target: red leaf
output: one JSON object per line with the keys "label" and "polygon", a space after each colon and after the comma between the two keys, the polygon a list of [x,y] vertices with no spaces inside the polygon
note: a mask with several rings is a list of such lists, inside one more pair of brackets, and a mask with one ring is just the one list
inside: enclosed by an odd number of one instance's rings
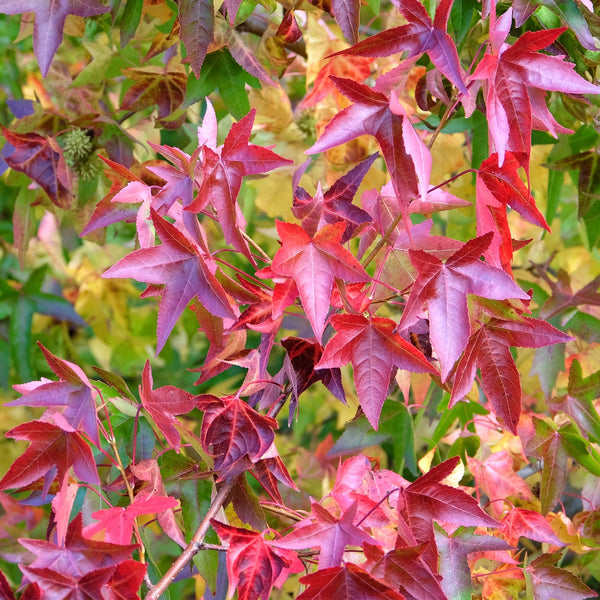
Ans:
{"label": "red leaf", "polygon": [[[58,145],[52,142],[50,138],[44,137],[34,133],[20,134],[14,133],[3,127],[2,132],[8,143],[12,145],[15,149],[10,155],[5,158],[7,164],[16,171],[24,173],[43,189],[54,204],[59,207],[66,208],[70,206],[72,197],[67,172]],[[0,6],[0,12],[4,12],[4,8]]]}
{"label": "red leaf", "polygon": [[249,250],[247,242],[240,232],[245,229],[245,221],[236,200],[241,188],[243,176],[261,174],[293,162],[281,157],[268,148],[249,143],[256,112],[254,109],[238,122],[233,124],[222,147],[212,148],[209,140],[204,141],[203,179],[197,197],[185,210],[199,213],[209,202],[214,206],[227,243],[231,244],[254,263],[254,259]]}
{"label": "red leaf", "polygon": [[380,412],[387,395],[393,369],[399,368],[414,372],[424,372],[435,373],[435,369],[427,361],[420,351],[395,332],[396,323],[389,319],[378,317],[366,319],[363,315],[334,315],[331,319],[331,324],[338,333],[327,343],[323,355],[316,368],[331,368],[344,366],[350,362],[354,370],[354,379],[361,406],[373,427],[377,429]]}
{"label": "red leaf", "polygon": [[469,339],[470,327],[467,303],[467,294],[474,294],[493,299],[518,298],[529,301],[529,296],[519,288],[511,277],[503,271],[482,262],[479,257],[488,249],[493,234],[489,233],[468,242],[444,263],[431,254],[418,250],[409,250],[411,260],[418,273],[399,325],[402,330],[417,322],[424,307],[428,306],[431,342],[441,364],[442,381],[446,380],[455,363],[467,345]]}
{"label": "red leaf", "polygon": [[337,22],[343,34],[347,40],[354,44],[358,41],[358,31],[360,23],[360,0],[331,0],[331,11]]}
{"label": "red leaf", "polygon": [[69,525],[64,545],[60,546],[47,541],[40,540],[20,539],[19,543],[37,557],[30,566],[37,568],[46,568],[61,573],[67,573],[72,576],[78,578],[87,573],[104,567],[117,565],[128,558],[137,546],[133,545],[119,545],[86,539],[82,534],[82,516],[80,512]]}
{"label": "red leaf", "polygon": [[477,67],[471,78],[483,80],[490,137],[498,156],[499,167],[503,165],[507,151],[522,152],[528,157],[530,153],[532,128],[548,131],[553,135],[571,132],[558,124],[550,113],[545,102],[545,90],[575,94],[598,94],[600,88],[588,82],[575,72],[573,64],[565,62],[562,57],[544,55],[537,53],[554,42],[566,28],[528,32],[523,33],[512,46],[504,42],[509,34],[513,10],[509,8],[500,18],[494,19],[490,29],[491,48]]}
{"label": "red leaf", "polygon": [[129,504],[125,507],[114,507],[93,512],[91,516],[99,522],[87,525],[83,530],[84,537],[92,538],[99,532],[105,530],[104,538],[106,542],[125,545],[130,543],[133,531],[133,525],[136,518],[141,515],[158,513],[173,508],[178,505],[178,501],[170,497],[145,496],[135,498],[133,503]]}
{"label": "red leaf", "polygon": [[[16,391],[24,395],[20,398],[5,404],[9,406],[35,406],[62,407],[61,414],[72,428],[87,433],[96,445],[100,445],[98,431],[96,409],[96,391],[83,371],[76,365],[68,361],[60,359],[47,350],[42,344],[37,342],[43,352],[50,367],[61,380],[57,382],[45,380],[26,383],[13,386]],[[54,412],[49,409],[47,412]]]}
{"label": "red leaf", "polygon": [[0,490],[11,488],[21,488],[43,477],[44,481],[44,493],[46,493],[51,483],[57,478],[61,481],[72,465],[76,476],[85,482],[97,485],[100,483],[93,455],[89,445],[75,430],[67,431],[51,422],[33,421],[18,426],[5,433],[7,437],[19,440],[28,440],[30,444],[23,454],[13,462],[8,471],[0,482]]}
{"label": "red leaf", "polygon": [[295,553],[276,547],[264,538],[264,534],[223,524],[211,519],[211,523],[221,540],[228,542],[227,561],[227,570],[229,577],[229,597],[237,588],[239,600],[269,600],[273,586],[280,587],[291,573],[301,572],[304,568]]}
{"label": "red leaf", "polygon": [[534,600],[552,600],[558,598],[567,598],[571,600],[583,600],[589,598],[596,597],[596,593],[571,572],[554,566],[561,558],[561,553],[555,554],[544,554],[533,561],[526,569],[532,580],[533,594]]}
{"label": "red leaf", "polygon": [[374,542],[373,538],[362,529],[354,524],[356,515],[357,503],[355,502],[337,518],[326,509],[313,501],[311,506],[312,510],[311,517],[296,524],[294,530],[282,538],[272,542],[273,546],[290,549],[304,549],[316,547],[320,548],[319,563],[319,569],[339,566],[347,545],[360,546],[365,542]]}
{"label": "red leaf", "polygon": [[159,306],[157,333],[157,355],[159,354],[176,322],[191,299],[197,297],[210,312],[221,317],[235,317],[227,299],[227,294],[213,274],[216,269],[211,256],[206,256],[199,247],[173,225],[161,217],[155,212],[151,211],[153,223],[163,244],[152,248],[143,248],[131,253],[105,272],[102,277],[130,277],[149,284],[164,285]]}
{"label": "red leaf", "polygon": [[297,225],[277,221],[277,229],[283,245],[275,255],[271,268],[277,274],[293,278],[297,286],[303,306],[318,341],[321,339],[330,305],[330,298],[335,278],[357,283],[369,281],[369,276],[351,253],[342,246],[341,241],[346,228],[345,223],[341,222],[325,226],[312,237]]}
{"label": "red leaf", "polygon": [[164,386],[154,390],[150,362],[146,361],[142,377],[142,386],[140,386],[140,396],[142,404],[149,413],[171,447],[179,452],[180,440],[180,434],[177,428],[179,422],[174,415],[186,414],[196,407],[195,396],[175,386]]}
{"label": "red leaf", "polygon": [[404,25],[383,31],[339,53],[372,57],[388,56],[408,51],[407,59],[418,57],[427,52],[435,66],[463,93],[467,92],[462,76],[462,71],[454,42],[446,31],[449,14],[453,0],[443,0],[437,8],[434,21],[429,16],[424,6],[417,0],[397,0],[396,4],[408,23]]}
{"label": "red leaf", "polygon": [[520,537],[523,537],[540,542],[562,547],[566,545],[556,535],[544,517],[538,512],[520,508],[513,508],[502,520],[502,531],[506,537],[509,544],[517,546]]}
{"label": "red leaf", "polygon": [[301,578],[300,582],[310,587],[297,597],[297,600],[405,600],[404,596],[373,577],[361,567],[352,563],[348,563],[342,567],[333,567],[319,570]]}
{"label": "red leaf", "polygon": [[34,48],[41,72],[45,78],[55,53],[62,41],[64,24],[67,16],[71,14],[83,17],[97,16],[110,10],[98,0],[4,0],[0,8],[0,13],[11,14],[20,14],[32,10],[36,15],[34,26]]}
{"label": "red leaf", "polygon": [[232,478],[249,469],[270,451],[274,441],[274,431],[278,426],[275,419],[260,414],[239,398],[230,396],[222,398],[207,394],[197,397],[197,407],[206,412],[202,421],[201,438],[203,449],[214,458],[214,468],[219,474],[218,482]]}
{"label": "red leaf", "polygon": [[327,125],[321,137],[306,153],[316,154],[364,135],[373,135],[378,141],[398,198],[406,202],[412,197],[418,197],[418,186],[414,160],[407,148],[405,135],[411,125],[407,121],[405,129],[406,117],[395,113],[390,110],[389,100],[387,96],[353,80],[332,76],[331,79],[342,94],[355,103],[338,113]]}
{"label": "red leaf", "polygon": [[413,598],[420,600],[439,600],[445,597],[439,582],[442,578],[430,569],[421,557],[423,549],[421,546],[411,547],[398,547],[388,552],[384,552],[380,547],[370,544],[364,544],[364,549],[367,560],[365,566],[373,576],[374,576]]}

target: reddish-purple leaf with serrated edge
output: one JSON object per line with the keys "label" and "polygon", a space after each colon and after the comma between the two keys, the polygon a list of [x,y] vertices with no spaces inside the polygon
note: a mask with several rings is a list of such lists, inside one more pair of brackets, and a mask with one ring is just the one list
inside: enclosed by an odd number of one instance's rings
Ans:
{"label": "reddish-purple leaf with serrated edge", "polygon": [[437,8],[435,17],[432,21],[423,5],[417,0],[397,0],[395,3],[408,22],[404,25],[386,30],[372,36],[337,54],[349,54],[358,56],[377,57],[388,56],[407,51],[410,59],[427,52],[435,66],[463,93],[467,93],[456,47],[452,39],[446,31],[449,14],[453,0],[443,0]]}
{"label": "reddish-purple leaf with serrated edge", "polygon": [[188,413],[196,406],[195,398],[192,394],[174,386],[169,385],[154,389],[150,362],[146,361],[142,376],[142,386],[140,386],[140,396],[142,404],[149,413],[171,447],[179,452],[180,444],[180,434],[176,426],[178,422],[175,416]]}
{"label": "reddish-purple leaf with serrated edge", "polygon": [[441,586],[447,598],[453,599],[457,598],[470,597],[473,592],[471,571],[467,559],[468,554],[475,552],[487,551],[508,550],[513,549],[505,541],[493,536],[476,534],[468,529],[460,527],[451,536],[437,524],[434,526],[435,544],[439,553],[439,573],[442,577]]}
{"label": "reddish-purple leaf with serrated edge", "polygon": [[68,361],[60,359],[54,355],[38,342],[39,346],[43,352],[50,367],[61,380],[57,382],[46,379],[12,386],[16,391],[22,394],[21,398],[6,403],[7,406],[32,406],[61,407],[60,413],[73,429],[85,432],[95,444],[99,446],[99,440],[95,400],[98,394],[83,371],[76,365]]}
{"label": "reddish-purple leaf with serrated edge", "polygon": [[512,298],[529,300],[529,296],[523,292],[508,274],[481,261],[480,256],[487,250],[492,239],[492,232],[468,242],[443,263],[434,255],[418,250],[409,250],[411,261],[419,273],[410,294],[399,326],[402,331],[417,321],[426,304],[428,308],[431,341],[441,365],[442,382],[446,380],[458,358],[466,347],[469,339],[470,329],[467,295],[473,294],[496,300]]}
{"label": "reddish-purple leaf with serrated edge", "polygon": [[330,305],[330,298],[335,278],[356,283],[369,281],[369,277],[362,266],[349,251],[343,247],[341,241],[347,226],[342,222],[326,225],[311,237],[298,225],[276,221],[277,229],[283,244],[274,257],[271,268],[276,274],[293,278],[297,286],[303,306],[318,341],[321,339]]}
{"label": "reddish-purple leaf with serrated edge", "polygon": [[213,0],[179,0],[178,7],[180,30],[180,37],[185,47],[188,61],[196,78],[200,77],[201,68],[207,53],[208,48],[214,39],[214,9]]}
{"label": "reddish-purple leaf with serrated edge", "polygon": [[405,118],[391,111],[388,96],[376,91],[365,85],[346,78],[330,76],[338,91],[355,103],[335,115],[325,128],[324,132],[314,145],[306,151],[306,154],[316,154],[352,140],[362,135],[372,135],[378,141],[398,198],[407,203],[410,198],[418,196],[418,186],[414,163],[405,146],[404,137],[405,131],[403,125]]}
{"label": "reddish-purple leaf with serrated edge", "polygon": [[486,396],[490,401],[495,414],[507,426],[510,431],[516,434],[521,410],[521,394],[520,375],[509,348],[513,346],[538,348],[548,345],[570,341],[571,337],[561,332],[545,321],[526,317],[522,317],[513,321],[494,318],[480,328],[470,337],[465,351],[457,366],[451,398],[449,406],[453,406],[469,392],[474,381],[477,367],[481,369],[481,380]]}
{"label": "reddish-purple leaf with serrated edge", "polygon": [[[136,492],[136,499],[160,497],[165,497],[168,495],[165,488],[159,466],[155,459],[145,459],[129,467],[130,472],[137,479]],[[167,535],[184,548],[186,543],[180,528],[175,518],[173,508],[168,508],[159,512],[157,516],[159,524]]]}
{"label": "reddish-purple leaf with serrated edge", "polygon": [[508,543],[516,547],[520,537],[525,537],[532,540],[561,547],[567,545],[558,538],[545,518],[538,512],[521,508],[513,507],[502,520],[501,531],[506,537]]}
{"label": "reddish-purple leaf with serrated edge", "polygon": [[222,541],[228,543],[227,558],[227,570],[229,578],[229,597],[237,590],[239,600],[268,600],[274,586],[281,587],[290,574],[302,571],[304,567],[294,552],[277,547],[272,542],[265,540],[264,533],[239,528],[224,524],[212,519],[211,524]]}
{"label": "reddish-purple leaf with serrated edge", "polygon": [[358,41],[358,37],[360,21],[360,0],[331,0],[331,11],[337,22],[343,34],[350,43],[354,44]]}
{"label": "reddish-purple leaf with serrated edge", "polygon": [[441,600],[445,597],[440,584],[441,577],[426,564],[421,557],[423,550],[423,546],[399,547],[386,552],[381,547],[368,543],[364,543],[363,548],[367,561],[364,566],[375,577],[412,598],[420,600]]}
{"label": "reddish-purple leaf with serrated edge", "polygon": [[554,566],[563,558],[561,553],[544,554],[535,559],[525,568],[531,578],[533,595],[534,600],[554,600],[558,599],[581,600],[597,597],[596,593],[570,571]]}
{"label": "reddish-purple leaf with serrated edge", "polygon": [[61,572],[68,573],[75,577],[79,577],[98,568],[116,565],[126,560],[137,547],[136,545],[118,545],[84,538],[82,534],[82,514],[78,513],[68,527],[64,545],[57,545],[45,540],[19,539],[19,543],[37,557],[30,566],[38,568],[46,568]]}
{"label": "reddish-purple leaf with serrated edge", "polygon": [[33,421],[18,426],[7,432],[5,436],[18,440],[28,440],[30,444],[23,454],[13,462],[8,471],[0,482],[0,490],[5,490],[11,488],[22,488],[39,479],[44,477],[44,493],[46,493],[51,483],[57,478],[61,481],[71,465],[76,476],[86,483],[99,484],[100,482],[90,445],[73,429],[69,431],[62,428],[68,426],[65,421],[62,427],[49,422]]}
{"label": "reddish-purple leaf with serrated edge", "polygon": [[214,458],[214,468],[219,474],[219,481],[230,479],[249,469],[271,449],[274,441],[274,429],[278,428],[277,420],[260,414],[239,398],[231,396],[221,398],[208,394],[197,396],[197,407],[205,412],[202,423],[201,440],[204,450]]}
{"label": "reddish-purple leaf with serrated edge", "polygon": [[227,48],[234,60],[246,71],[267,85],[274,85],[274,81],[258,59],[253,49],[245,42],[243,37],[233,28],[227,30]]}
{"label": "reddish-purple leaf with serrated edge", "polygon": [[89,17],[105,13],[110,9],[99,0],[3,0],[0,6],[0,13],[9,14],[20,14],[26,12],[33,11],[36,16],[34,24],[34,49],[40,68],[41,73],[45,77],[55,54],[62,40],[64,23],[69,14],[85,17]]}
{"label": "reddish-purple leaf with serrated edge", "polygon": [[512,46],[504,42],[509,33],[512,17],[512,7],[500,17],[494,20],[490,28],[491,49],[479,63],[471,78],[483,80],[489,133],[495,150],[498,154],[498,164],[502,166],[507,151],[522,152],[529,157],[531,145],[531,133],[533,128],[548,131],[554,136],[558,133],[570,133],[570,131],[559,125],[549,111],[545,101],[545,91],[559,91],[570,94],[599,94],[600,88],[590,83],[577,74],[572,63],[565,62],[563,57],[545,55],[538,52],[553,43],[567,28],[525,32]]}
{"label": "reddish-purple leaf with serrated edge", "polygon": [[297,600],[405,600],[405,596],[387,586],[386,584],[376,579],[361,567],[352,563],[347,563],[342,567],[333,567],[319,570],[301,578],[299,582],[309,587],[297,597]]}
{"label": "reddish-purple leaf with serrated edge", "polygon": [[[71,205],[72,195],[69,178],[58,144],[51,139],[34,133],[19,134],[2,127],[2,134],[14,150],[5,160],[9,167],[16,171],[24,173],[43,189],[54,204],[61,208],[67,208]],[[3,9],[0,5],[0,13]]]}
{"label": "reddish-purple leaf with serrated edge", "polygon": [[295,187],[292,211],[297,218],[302,220],[302,227],[311,236],[324,225],[342,221],[346,222],[346,230],[342,238],[342,243],[347,242],[360,227],[372,220],[370,214],[352,203],[354,197],[364,177],[379,154],[375,153],[338,179],[324,194],[321,190],[320,183],[317,184],[317,190],[313,198],[302,187]]}
{"label": "reddish-purple leaf with serrated edge", "polygon": [[347,545],[360,546],[365,542],[374,542],[373,538],[363,529],[354,524],[358,504],[354,501],[347,510],[343,511],[339,518],[330,513],[327,509],[312,501],[311,508],[311,516],[304,520],[297,523],[293,531],[285,536],[271,543],[277,547],[291,549],[306,549],[316,547],[320,548],[319,561],[319,569],[339,566]]}
{"label": "reddish-purple leaf with serrated edge", "polygon": [[208,139],[203,149],[203,179],[196,199],[184,210],[192,212],[199,212],[210,202],[217,213],[219,223],[223,231],[226,241],[240,251],[255,265],[255,261],[249,249],[248,244],[242,233],[246,225],[245,220],[237,201],[244,176],[260,174],[291,163],[292,161],[281,157],[268,148],[249,143],[256,112],[256,108],[252,110],[238,122],[233,124],[222,146],[212,149]]}
{"label": "reddish-purple leaf with serrated edge", "polygon": [[173,225],[151,210],[152,220],[163,245],[150,248],[144,248],[131,253],[105,272],[102,277],[130,277],[149,284],[163,285],[159,308],[157,332],[157,356],[162,349],[176,322],[192,298],[197,297],[210,312],[220,317],[235,317],[227,299],[227,294],[214,275],[216,268],[211,256],[205,255],[200,248]]}
{"label": "reddish-purple leaf with serrated edge", "polygon": [[436,373],[435,369],[415,347],[395,332],[396,323],[392,320],[380,317],[372,317],[368,319],[361,315],[344,314],[331,317],[331,323],[337,333],[327,344],[320,361],[316,365],[316,369],[341,367],[349,363],[353,366],[355,384],[361,406],[372,426],[377,429],[381,409],[386,398],[394,367],[414,372],[423,372]]}
{"label": "reddish-purple leaf with serrated edge", "polygon": [[91,516],[98,521],[83,528],[83,536],[93,538],[100,532],[105,530],[104,541],[117,544],[130,544],[135,520],[140,515],[158,513],[175,507],[179,504],[175,498],[154,496],[136,497],[132,503],[124,507],[114,507],[93,512]]}

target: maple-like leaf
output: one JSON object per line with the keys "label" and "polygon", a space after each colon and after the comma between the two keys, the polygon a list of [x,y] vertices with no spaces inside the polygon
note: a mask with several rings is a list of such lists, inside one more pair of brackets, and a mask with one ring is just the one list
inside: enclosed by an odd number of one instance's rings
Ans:
{"label": "maple-like leaf", "polygon": [[419,546],[409,547],[398,547],[385,553],[381,547],[371,544],[365,543],[363,547],[367,561],[364,565],[372,575],[385,582],[392,587],[399,590],[410,598],[421,600],[443,600],[445,596],[440,584],[441,577],[434,572],[423,560],[421,556],[423,548]]}
{"label": "maple-like leaf", "polygon": [[352,563],[347,563],[343,567],[339,566],[319,570],[301,578],[299,582],[309,587],[297,597],[297,600],[406,600],[404,596],[373,577],[364,569],[360,566]]}
{"label": "maple-like leaf", "polygon": [[[11,154],[5,157],[6,162],[13,170],[24,173],[43,189],[54,204],[61,208],[68,208],[72,199],[69,178],[60,148],[53,139],[33,133],[15,133],[2,126],[2,134],[14,150]],[[0,6],[0,12],[4,12],[1,4]]]}
{"label": "maple-like leaf", "polygon": [[[0,491],[12,488],[21,488],[43,477],[44,481],[44,496],[53,481],[58,478],[61,482],[71,465],[76,476],[85,482],[97,485],[100,483],[93,455],[89,444],[72,428],[64,420],[60,427],[50,422],[34,421],[22,424],[7,432],[5,436],[18,440],[28,440],[30,444],[23,454],[12,463],[9,469],[0,482]],[[61,415],[54,415],[56,420]]]}
{"label": "maple-like leaf", "polygon": [[0,13],[13,15],[33,11],[36,16],[34,24],[34,49],[40,68],[41,73],[45,78],[55,53],[62,40],[65,20],[69,14],[85,17],[90,17],[104,13],[110,10],[99,0],[3,0],[0,4]]}
{"label": "maple-like leaf", "polygon": [[558,91],[570,94],[599,94],[600,88],[590,83],[577,74],[572,63],[565,62],[563,57],[543,55],[538,52],[554,42],[566,28],[524,32],[513,45],[505,44],[512,22],[512,7],[490,25],[490,50],[479,63],[471,78],[483,80],[485,93],[488,128],[494,149],[498,154],[498,165],[502,166],[507,151],[520,152],[530,155],[532,129],[541,129],[554,134],[571,132],[558,124],[547,108],[545,97],[546,91]]}
{"label": "maple-like leaf", "polygon": [[140,396],[142,404],[149,413],[171,447],[178,451],[180,446],[180,434],[177,428],[179,423],[175,416],[188,413],[196,406],[195,397],[186,391],[171,385],[153,389],[153,382],[152,373],[149,361],[146,361],[142,376],[142,386],[140,386]]}
{"label": "maple-like leaf", "polygon": [[360,264],[349,251],[343,247],[341,241],[347,226],[342,222],[326,225],[311,237],[298,225],[277,221],[277,229],[283,244],[274,257],[271,268],[277,274],[292,278],[297,286],[303,306],[318,341],[321,339],[330,305],[329,301],[335,278],[354,283],[369,281],[369,277]]}
{"label": "maple-like leaf", "polygon": [[174,128],[173,124],[169,123],[167,119],[174,111],[180,107],[185,97],[188,76],[182,67],[162,67],[150,65],[152,66],[123,69],[124,75],[135,83],[126,92],[121,102],[121,109],[129,111],[139,111],[154,105],[158,105],[158,121],[163,127]]}
{"label": "maple-like leaf", "polygon": [[88,434],[93,442],[99,446],[99,441],[96,408],[96,398],[98,394],[83,371],[76,365],[68,361],[60,359],[47,350],[43,345],[38,342],[40,348],[44,354],[51,369],[61,380],[57,382],[48,380],[37,381],[13,386],[16,391],[24,395],[20,398],[5,404],[9,406],[31,406],[62,407],[61,414],[73,429],[82,431]]}
{"label": "maple-like leaf", "polygon": [[550,278],[545,268],[537,267],[536,272],[549,284],[552,294],[545,302],[540,311],[540,318],[549,319],[573,307],[584,305],[600,306],[600,276],[596,277],[576,292],[573,292],[571,285],[571,277],[564,269],[560,269],[556,275],[556,280]]}
{"label": "maple-like leaf", "polygon": [[417,270],[418,275],[406,304],[399,327],[403,331],[410,325],[416,323],[426,304],[428,308],[431,342],[441,365],[442,381],[446,380],[455,363],[467,345],[470,333],[470,327],[467,303],[467,294],[473,294],[496,300],[514,298],[529,300],[529,296],[519,288],[511,277],[506,273],[481,261],[480,257],[488,248],[494,234],[490,233],[469,241],[444,262],[431,254],[420,250],[409,250],[410,259]]}
{"label": "maple-like leaf", "polygon": [[311,516],[296,524],[293,531],[280,539],[273,541],[272,545],[280,548],[295,549],[320,548],[319,561],[319,569],[339,566],[347,545],[359,546],[366,542],[374,542],[373,538],[363,529],[354,524],[356,517],[357,503],[355,502],[337,518],[321,505],[313,502],[311,506]]}
{"label": "maple-like leaf", "polygon": [[273,586],[280,587],[284,583],[290,574],[300,572],[304,567],[294,552],[277,547],[265,538],[265,532],[261,533],[224,524],[212,519],[211,524],[222,541],[228,543],[227,560],[227,571],[229,578],[229,597],[237,589],[239,600],[269,600]]}
{"label": "maple-like leaf", "polygon": [[394,2],[407,21],[405,25],[388,29],[372,36],[339,53],[359,56],[376,57],[388,56],[403,52],[408,52],[407,59],[416,59],[426,52],[436,67],[463,93],[467,93],[455,44],[450,35],[446,32],[447,24],[453,0],[443,0],[436,8],[434,20],[432,21],[422,3],[417,0],[398,0]]}
{"label": "maple-like leaf", "polygon": [[207,453],[214,457],[214,468],[219,474],[219,481],[230,479],[249,469],[269,452],[273,446],[274,438],[274,431],[278,426],[277,421],[256,411],[241,399],[232,396],[221,398],[208,394],[197,396],[197,407],[205,412],[202,423],[201,436],[202,446]]}
{"label": "maple-like leaf", "polygon": [[[390,101],[386,95],[376,91],[365,85],[345,78],[331,77],[331,79],[341,93],[355,103],[340,112],[329,122],[320,138],[306,153],[315,154],[352,140],[362,135],[373,135],[379,144],[397,196],[407,202],[412,197],[418,197],[418,185],[414,159],[409,148],[405,139],[406,134],[412,126],[404,116],[397,114],[390,109]],[[409,141],[413,139],[409,135]]]}
{"label": "maple-like leaf", "polygon": [[213,0],[180,0],[178,4],[178,12],[180,28],[180,37],[186,49],[187,59],[196,78],[200,77],[201,68],[208,49],[214,38],[214,7]]}
{"label": "maple-like leaf", "polygon": [[30,566],[36,568],[45,568],[61,573],[67,573],[72,576],[78,578],[92,571],[109,566],[115,566],[129,558],[137,545],[120,545],[84,538],[82,532],[82,513],[78,514],[69,525],[66,537],[63,545],[57,545],[45,540],[19,539],[20,544],[37,557]]}
{"label": "maple-like leaf", "polygon": [[211,256],[207,256],[200,248],[173,225],[161,217],[155,212],[151,210],[152,220],[163,245],[150,248],[143,248],[131,253],[105,272],[102,277],[130,277],[149,284],[163,285],[159,307],[157,331],[157,356],[162,349],[177,320],[192,298],[197,297],[210,312],[221,317],[235,317],[227,299],[227,294],[214,275],[216,268]]}
{"label": "maple-like leaf", "polygon": [[313,198],[304,189],[298,186],[294,191],[294,200],[292,211],[297,218],[302,220],[302,227],[311,237],[324,225],[342,221],[346,222],[346,229],[342,238],[342,243],[346,242],[357,233],[364,224],[371,221],[370,215],[364,210],[354,205],[352,201],[364,177],[379,154],[375,153],[340,178],[323,194],[319,182]]}
{"label": "maple-like leaf", "polygon": [[387,395],[394,367],[414,372],[437,372],[420,351],[395,332],[396,323],[390,319],[379,317],[372,317],[368,319],[362,315],[354,314],[341,314],[331,317],[331,323],[337,333],[327,344],[320,361],[316,365],[316,369],[341,367],[349,363],[353,366],[355,384],[361,406],[372,426],[377,429],[380,412]]}
{"label": "maple-like leaf", "polygon": [[158,513],[176,507],[179,503],[175,498],[154,496],[135,497],[133,502],[125,507],[114,507],[93,512],[91,516],[99,522],[87,525],[83,530],[83,536],[92,538],[102,531],[106,531],[103,538],[106,542],[125,545],[130,543],[133,531],[133,526],[136,518],[141,515]]}
{"label": "maple-like leaf", "polygon": [[[245,221],[237,202],[244,176],[260,174],[291,163],[292,161],[281,157],[268,148],[249,143],[256,112],[256,108],[252,110],[238,122],[233,124],[222,146],[218,147],[209,140],[204,141],[203,179],[198,194],[192,203],[185,207],[186,211],[199,212],[210,202],[215,208],[225,239],[254,263],[254,259],[250,253],[247,242],[240,232],[245,229]],[[216,119],[212,110],[206,128]]]}
{"label": "maple-like leaf", "polygon": [[451,536],[436,523],[434,532],[436,545],[439,553],[439,573],[442,577],[441,586],[447,598],[453,599],[458,598],[470,598],[473,592],[472,577],[467,558],[470,553],[486,551],[508,550],[512,548],[503,540],[487,535],[476,534],[470,529],[460,527]]}
{"label": "maple-like leaf", "polygon": [[519,177],[518,168],[527,166],[527,155],[507,152],[502,166],[498,166],[498,155],[495,153],[483,161],[477,173],[477,200],[476,204],[477,220],[477,232],[480,236],[492,231],[495,235],[485,255],[487,261],[494,266],[502,268],[510,274],[513,252],[513,246],[507,216],[507,207],[511,207],[529,222],[550,231],[548,224],[536,205],[530,190]]}
{"label": "maple-like leaf", "polygon": [[567,545],[556,536],[556,535],[546,519],[538,512],[521,508],[513,507],[502,520],[502,526],[501,531],[506,536],[508,543],[516,547],[520,537],[525,537],[529,539],[559,547]]}
{"label": "maple-like leaf", "polygon": [[534,600],[552,600],[564,598],[571,600],[582,600],[597,597],[596,593],[570,571],[554,566],[560,561],[561,553],[554,554],[544,554],[535,559],[526,567],[526,571],[531,578]]}
{"label": "maple-like leaf", "polygon": [[475,378],[477,366],[480,370],[482,386],[497,417],[507,426],[510,431],[516,434],[521,410],[521,389],[519,372],[510,351],[511,346],[540,348],[548,345],[568,342],[573,338],[561,332],[545,321],[523,317],[519,320],[503,320],[494,318],[480,328],[469,338],[465,352],[457,365],[450,406],[462,399],[470,390]]}

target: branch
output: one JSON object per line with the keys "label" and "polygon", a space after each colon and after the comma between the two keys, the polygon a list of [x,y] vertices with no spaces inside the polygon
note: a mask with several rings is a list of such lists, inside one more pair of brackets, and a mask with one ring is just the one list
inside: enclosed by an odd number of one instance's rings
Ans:
{"label": "branch", "polygon": [[233,488],[233,481],[229,481],[222,486],[199,526],[189,544],[160,580],[149,592],[146,596],[146,600],[157,600],[177,576],[192,559],[195,554],[203,547],[202,541],[206,534],[210,525],[210,520],[214,518]]}

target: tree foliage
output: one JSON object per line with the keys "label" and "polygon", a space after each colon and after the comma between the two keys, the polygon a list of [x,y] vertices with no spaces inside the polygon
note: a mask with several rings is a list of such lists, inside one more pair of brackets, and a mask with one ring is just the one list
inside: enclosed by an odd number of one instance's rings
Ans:
{"label": "tree foliage", "polygon": [[6,60],[0,88],[2,133],[0,195],[0,376],[5,437],[0,484],[0,596],[9,600],[223,598],[480,600],[592,598],[600,591],[600,354],[600,228],[599,109],[600,11],[589,1],[338,0],[290,4],[267,0],[35,0],[0,0],[0,34]]}

